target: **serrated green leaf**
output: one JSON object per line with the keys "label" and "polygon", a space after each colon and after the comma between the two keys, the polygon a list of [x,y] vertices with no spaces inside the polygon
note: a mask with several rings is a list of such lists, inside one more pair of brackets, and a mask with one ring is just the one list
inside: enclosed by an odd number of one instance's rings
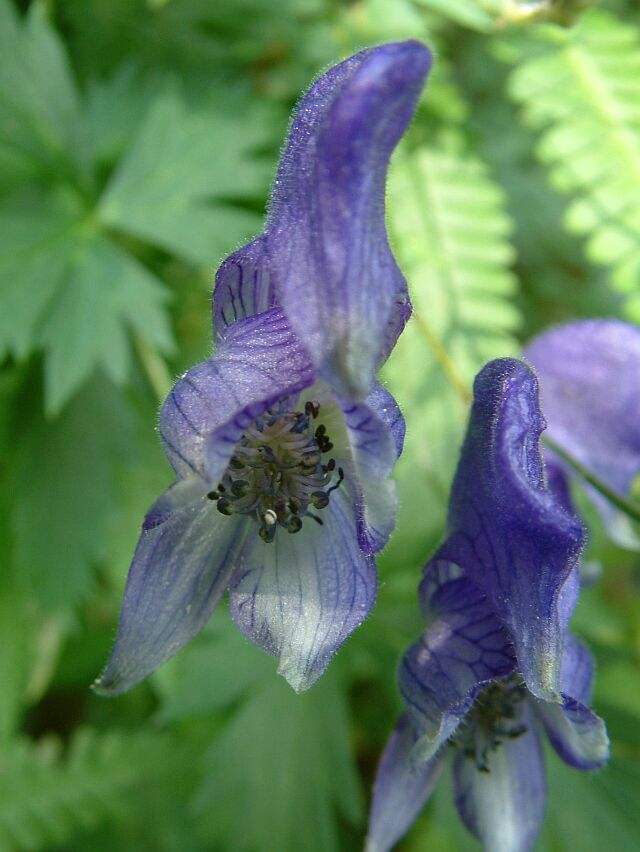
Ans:
{"label": "serrated green leaf", "polygon": [[0,211],[0,279],[3,283],[0,289],[0,358],[9,353],[21,360],[34,348],[38,325],[65,276],[73,246],[73,232],[76,216],[59,205],[44,202],[36,209],[23,210],[7,208]]}
{"label": "serrated green leaf", "polygon": [[130,416],[123,402],[106,382],[96,380],[82,391],[55,421],[44,421],[37,411],[22,426],[19,443],[12,457],[10,480],[15,498],[12,516],[15,550],[16,576],[47,609],[69,609],[85,597],[93,581],[93,565],[103,556],[106,525],[115,496],[113,473],[114,457],[126,459],[132,454]]}
{"label": "serrated green leaf", "polygon": [[167,738],[144,733],[130,734],[114,731],[101,736],[87,729],[78,729],[66,754],[62,755],[61,743],[49,737],[35,744],[23,739],[15,740],[3,749],[0,765],[0,849],[39,850],[63,844],[107,819],[120,821],[136,811],[144,785],[153,785],[170,773],[175,762],[176,751],[170,747]]}
{"label": "serrated green leaf", "polygon": [[105,239],[97,238],[77,247],[64,282],[42,326],[40,340],[47,356],[45,370],[45,396],[47,412],[57,412],[90,375],[99,367],[116,384],[122,384],[128,378],[130,366],[129,330],[165,354],[173,349],[172,337],[166,318],[163,305],[167,297],[161,283],[133,258]]}
{"label": "serrated green leaf", "polygon": [[[406,549],[408,541],[415,541],[424,558],[428,537],[441,534],[448,490],[466,420],[466,406],[461,396],[469,393],[474,375],[487,360],[519,351],[514,335],[520,319],[512,300],[517,285],[510,267],[515,254],[508,238],[511,228],[501,190],[491,179],[484,164],[475,156],[423,147],[410,154],[404,153],[395,160],[390,189],[390,225],[398,258],[409,282],[415,313],[383,372],[404,411],[410,412],[405,449],[397,468],[401,499],[398,536]],[[394,539],[387,552],[388,562],[394,562]],[[425,490],[431,497],[425,504]]]}
{"label": "serrated green leaf", "polygon": [[519,64],[512,76],[510,86],[512,96],[523,105],[525,120],[542,134],[537,153],[549,168],[551,181],[561,191],[573,195],[566,217],[567,228],[587,237],[587,254],[592,261],[612,267],[612,283],[623,293],[633,293],[629,310],[635,318],[640,273],[640,42],[635,28],[602,11],[593,10],[583,16],[577,25],[569,29],[543,28],[534,44],[537,55]]}
{"label": "serrated green leaf", "polygon": [[252,153],[265,142],[264,112],[254,109],[250,115],[208,114],[201,110],[189,109],[175,93],[167,92],[156,99],[107,188],[101,202],[99,216],[107,225],[136,235],[195,263],[212,264],[233,246],[249,237],[259,229],[260,219],[253,213],[225,203],[225,199],[265,193],[269,171]]}
{"label": "serrated green leaf", "polygon": [[19,20],[8,0],[0,0],[0,149],[8,149],[15,162],[21,162],[30,170],[65,168],[65,163],[72,162],[79,163],[82,159],[77,137],[79,104],[76,88],[63,46],[57,34],[45,20],[43,4],[33,3],[24,21]]}

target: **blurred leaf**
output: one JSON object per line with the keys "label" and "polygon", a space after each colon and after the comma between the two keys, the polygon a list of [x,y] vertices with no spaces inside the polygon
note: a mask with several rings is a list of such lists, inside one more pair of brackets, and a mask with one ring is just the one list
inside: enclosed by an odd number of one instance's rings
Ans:
{"label": "blurred leaf", "polygon": [[192,262],[210,265],[239,242],[247,239],[260,228],[260,220],[255,214],[226,203],[226,199],[265,193],[270,171],[254,154],[270,138],[265,131],[265,111],[254,109],[243,115],[207,114],[203,111],[188,110],[175,93],[167,93],[157,98],[107,188],[100,207],[100,220],[112,227],[135,234]]}
{"label": "blurred leaf", "polygon": [[339,818],[357,826],[362,815],[361,793],[352,757],[346,702],[334,668],[310,692],[298,695],[275,673],[275,661],[247,641],[234,626],[227,612],[216,612],[206,631],[154,677],[164,697],[159,717],[163,722],[182,720],[235,708],[225,726],[204,758],[205,776],[194,805],[204,821],[214,843],[231,852],[254,852],[265,849],[276,849],[280,852],[298,852],[304,831],[304,848],[310,852],[329,852],[340,849]]}
{"label": "blurred leaf", "polygon": [[309,692],[297,696],[282,679],[273,676],[254,687],[206,756],[207,775],[196,801],[197,810],[210,812],[212,836],[229,852],[254,852],[265,849],[276,849],[280,852],[298,852],[302,845],[310,852],[331,852],[339,850],[342,833],[337,815],[355,826],[360,820],[362,808],[361,794],[350,751],[348,724],[344,699],[333,673],[329,673]]}
{"label": "blurred leaf", "polygon": [[494,16],[491,12],[495,12],[498,4],[489,0],[452,0],[413,0],[416,4],[424,7],[430,11],[438,13],[463,26],[483,31],[488,29],[494,21]]}
{"label": "blurred leaf", "polygon": [[[478,157],[424,146],[410,154],[404,153],[396,158],[390,188],[390,227],[399,260],[411,285],[414,317],[401,337],[383,373],[403,409],[409,413],[406,446],[396,471],[400,483],[401,505],[398,537],[405,549],[411,541],[421,542],[422,559],[426,557],[425,539],[442,535],[449,486],[466,422],[466,407],[463,397],[470,392],[473,376],[488,359],[519,351],[514,336],[520,318],[512,301],[517,284],[510,268],[514,255],[508,239],[512,224],[505,211],[503,195]],[[391,540],[388,559],[393,562],[395,541]]]}
{"label": "blurred leaf", "polygon": [[38,325],[61,283],[70,259],[75,213],[58,204],[45,201],[36,208],[21,209],[7,208],[0,210],[0,277],[4,281],[0,293],[0,358],[9,352],[17,358],[24,358],[31,350],[37,337]]}
{"label": "blurred leaf", "polygon": [[62,755],[59,742],[49,737],[35,744],[23,739],[16,740],[2,749],[0,764],[0,849],[36,850],[62,844],[105,820],[121,820],[139,807],[139,791],[147,785],[156,785],[174,770],[176,750],[171,747],[167,738],[145,734],[128,734],[115,731],[101,736],[87,729],[81,729],[76,732],[66,755]]}
{"label": "blurred leaf", "polygon": [[103,556],[106,524],[114,500],[113,461],[115,457],[131,458],[129,415],[123,402],[106,382],[96,380],[73,400],[63,413],[53,422],[42,421],[36,412],[23,427],[10,471],[15,498],[13,509],[16,574],[43,606],[50,609],[71,608],[87,595],[93,580],[92,565]]}
{"label": "blurred leaf", "polygon": [[43,4],[32,3],[24,23],[19,20],[9,0],[0,0],[0,164],[7,151],[13,159],[13,166],[21,164],[27,171],[38,170],[43,167],[53,170],[60,168],[65,169],[68,161],[82,163],[81,151],[77,143],[79,102],[71,71],[61,42],[45,21]]}
{"label": "blurred leaf", "polygon": [[548,166],[555,187],[574,196],[565,220],[570,230],[587,236],[587,250],[591,260],[613,267],[612,282],[625,295],[628,317],[640,321],[640,126],[640,51],[637,31],[606,13],[594,10],[586,14],[574,27],[564,30],[552,27],[540,28],[535,42],[526,42],[526,50],[536,52],[513,72],[510,88],[513,97],[524,105],[526,122],[543,133],[537,153]]}
{"label": "blurred leaf", "polygon": [[172,337],[163,308],[166,296],[161,284],[142,265],[105,239],[98,238],[77,249],[64,286],[50,308],[41,332],[41,340],[47,356],[45,373],[46,385],[46,407],[49,412],[57,412],[95,369],[100,367],[115,384],[123,384],[130,373],[130,351],[127,329],[161,351],[168,354],[173,348]]}
{"label": "blurred leaf", "polygon": [[578,848],[583,852],[600,852],[604,849],[610,848],[620,852],[632,852],[636,851],[640,829],[640,771],[637,765],[613,759],[607,768],[597,774],[576,771],[562,762],[552,754],[548,762],[548,809],[543,832],[539,845],[540,852],[569,852]]}

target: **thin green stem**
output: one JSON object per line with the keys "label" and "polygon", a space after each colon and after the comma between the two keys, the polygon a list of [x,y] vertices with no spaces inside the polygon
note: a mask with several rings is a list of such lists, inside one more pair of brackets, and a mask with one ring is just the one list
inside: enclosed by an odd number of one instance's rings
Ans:
{"label": "thin green stem", "polygon": [[136,350],[147,379],[159,402],[163,402],[171,388],[173,383],[166,365],[162,357],[148,343],[135,334],[134,339]]}
{"label": "thin green stem", "polygon": [[444,373],[466,406],[472,402],[472,395],[466,384],[460,375],[455,365],[441,342],[431,329],[425,319],[419,314],[414,311],[413,318],[418,328],[433,352]]}
{"label": "thin green stem", "polygon": [[626,499],[615,492],[603,483],[600,479],[554,441],[544,434],[541,440],[574,470],[582,479],[593,487],[613,504],[624,513],[640,523],[640,505]]}

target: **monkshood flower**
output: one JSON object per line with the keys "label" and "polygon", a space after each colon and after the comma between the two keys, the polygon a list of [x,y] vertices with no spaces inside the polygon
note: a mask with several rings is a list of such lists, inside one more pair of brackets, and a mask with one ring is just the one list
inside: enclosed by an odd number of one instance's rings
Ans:
{"label": "monkshood flower", "polygon": [[215,355],[186,372],[172,389],[160,412],[159,432],[177,480],[148,511],[130,570],[114,650],[96,689],[113,695],[131,687],[179,650],[202,629],[227,588],[234,622],[253,642],[280,658],[279,671],[297,691],[307,688],[320,676],[333,654],[370,611],[376,594],[375,554],[385,543],[395,522],[395,491],[388,477],[402,447],[405,424],[391,395],[374,381],[375,371],[393,346],[411,311],[406,286],[387,241],[384,217],[385,178],[390,154],[410,121],[431,61],[425,46],[409,40],[366,50],[335,66],[317,80],[297,108],[277,174],[265,229],[258,238],[229,257],[218,270],[213,305]]}
{"label": "monkshood flower", "polygon": [[545,808],[545,779],[540,734],[544,730],[561,758],[582,771],[598,768],[607,760],[608,742],[603,722],[588,708],[593,667],[589,651],[568,633],[567,624],[576,601],[578,583],[577,565],[582,545],[583,527],[547,486],[538,442],[545,423],[539,409],[537,378],[524,363],[506,358],[489,363],[476,378],[471,418],[451,494],[447,540],[426,566],[419,590],[420,604],[429,626],[403,658],[398,678],[406,709],[384,751],[375,783],[367,852],[387,850],[405,833],[431,794],[445,761],[452,756],[455,803],[466,826],[490,852],[525,852],[533,847]]}
{"label": "monkshood flower", "polygon": [[[568,453],[617,495],[628,498],[633,481],[640,472],[640,328],[615,320],[584,320],[563,325],[541,334],[525,349],[524,356],[534,367],[540,379],[542,405],[548,424],[548,434],[562,450]],[[595,489],[587,485],[586,490],[602,515],[612,538],[623,546],[639,546],[638,537],[631,530],[629,519]],[[547,464],[560,488],[567,490],[567,475],[572,473],[571,468],[552,451],[546,450]]]}

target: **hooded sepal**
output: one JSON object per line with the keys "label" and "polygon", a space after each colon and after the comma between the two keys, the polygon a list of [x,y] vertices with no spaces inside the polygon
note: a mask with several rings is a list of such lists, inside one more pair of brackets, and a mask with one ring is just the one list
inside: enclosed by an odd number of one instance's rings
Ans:
{"label": "hooded sepal", "polygon": [[510,359],[498,359],[487,364],[475,379],[472,414],[451,493],[448,521],[449,536],[439,552],[439,558],[455,563],[484,593],[512,639],[519,668],[534,696],[560,701],[559,679],[564,637],[577,594],[578,582],[578,563],[583,541],[583,526],[547,486],[538,440],[545,426],[538,399],[538,385],[535,375],[524,363]]}

